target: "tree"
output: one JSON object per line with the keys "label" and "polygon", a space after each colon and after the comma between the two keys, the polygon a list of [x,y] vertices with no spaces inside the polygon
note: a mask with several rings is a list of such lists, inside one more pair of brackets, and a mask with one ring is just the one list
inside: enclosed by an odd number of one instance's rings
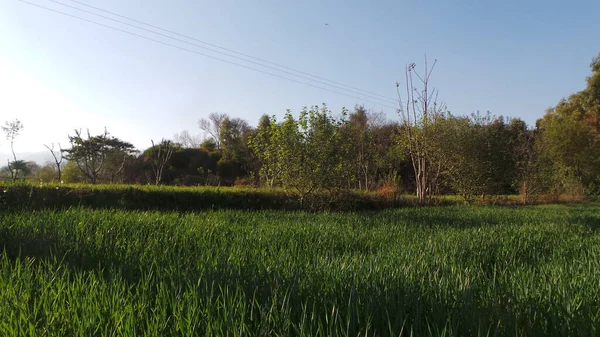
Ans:
{"label": "tree", "polygon": [[217,148],[220,149],[221,147],[220,141],[221,137],[221,128],[224,120],[228,117],[227,114],[214,112],[209,114],[208,118],[201,118],[198,122],[199,128],[204,132],[209,135],[210,138],[214,140]]}
{"label": "tree", "polygon": [[585,89],[561,100],[556,106],[547,110],[543,118],[537,121],[539,141],[535,143],[540,152],[540,158],[542,162],[546,163],[551,173],[555,195],[569,189],[573,191],[580,190],[584,187],[591,191],[597,191],[600,186],[599,176],[600,138],[600,54],[589,64],[593,74],[587,78],[587,85]]}
{"label": "tree", "polygon": [[39,168],[35,174],[35,179],[37,179],[41,182],[55,181],[57,175],[56,168],[55,164],[53,163],[48,162],[43,166]]}
{"label": "tree", "polygon": [[212,139],[207,139],[201,143],[200,148],[201,148],[207,151],[215,151],[217,147],[217,146],[214,140]]}
{"label": "tree", "polygon": [[305,109],[300,113],[299,124],[303,138],[304,156],[304,167],[308,168],[307,175],[311,177],[312,183],[315,189],[340,189],[345,181],[344,159],[346,150],[340,130],[346,123],[345,117],[348,112],[343,108],[341,120],[333,117],[331,112],[324,103],[320,108],[315,105],[310,110]]}
{"label": "tree", "polygon": [[251,159],[251,155],[247,139],[252,130],[246,121],[239,118],[234,118],[224,117],[220,131],[220,143],[222,155],[219,164],[219,171],[222,178],[235,181],[238,177],[253,173],[250,163]]}
{"label": "tree", "polygon": [[63,160],[62,151],[63,153],[62,147],[61,149],[60,143],[58,144],[59,148],[58,152],[54,150],[54,143],[52,143],[51,146],[45,145],[44,143],[44,145],[51,153],[54,159],[56,167],[57,176],[57,180],[59,183],[62,181],[62,177],[61,164]]}
{"label": "tree", "polygon": [[[406,148],[410,157],[415,177],[416,187],[416,194],[419,200],[423,201],[430,196],[431,190],[431,156],[428,150],[428,144],[431,137],[435,136],[431,129],[435,127],[436,116],[440,115],[446,108],[444,104],[437,103],[437,90],[429,88],[429,81],[437,61],[436,59],[430,69],[428,66],[427,57],[425,57],[423,77],[416,70],[416,64],[412,63],[408,64],[405,70],[405,77],[406,95],[404,101],[399,89],[401,84],[396,83],[400,107],[399,111],[401,118],[401,130],[403,134],[401,141]],[[419,80],[420,86],[415,85],[415,77]]]}
{"label": "tree", "polygon": [[223,158],[226,160],[235,161],[241,163],[244,159],[246,144],[245,137],[251,128],[246,121],[239,118],[233,118],[225,117],[222,122],[221,129],[220,127],[219,141],[220,147],[223,152]]}
{"label": "tree", "polygon": [[20,171],[23,173],[23,177],[30,177],[33,175],[37,175],[41,169],[42,168],[40,165],[33,161],[26,161],[24,166],[26,167]]}
{"label": "tree", "polygon": [[151,158],[152,168],[154,174],[155,180],[155,184],[158,185],[160,184],[163,176],[163,172],[172,155],[175,148],[174,143],[168,140],[162,139],[160,143],[157,145],[154,144],[153,140],[151,140],[152,145],[150,154]]}
{"label": "tree", "polygon": [[288,110],[285,115],[280,127],[273,140],[276,145],[279,168],[281,172],[281,179],[282,185],[286,188],[295,188],[301,195],[301,200],[315,188],[310,182],[310,176],[306,174],[308,165],[305,160],[308,156],[304,142],[304,135],[300,129],[299,123],[294,118],[290,110]]}
{"label": "tree", "polygon": [[85,177],[83,173],[78,166],[74,161],[67,161],[62,171],[62,178],[65,183],[81,183],[85,182],[87,178]]}
{"label": "tree", "polygon": [[570,189],[586,187],[594,181],[598,175],[598,159],[600,155],[600,149],[597,138],[593,136],[593,130],[575,115],[561,114],[546,115],[540,125],[539,148],[546,163],[550,166],[553,185],[552,190],[556,196]]}
{"label": "tree", "polygon": [[583,110],[585,111],[584,122],[593,129],[594,136],[598,136],[600,132],[600,53],[591,61],[590,66],[592,73],[586,80],[587,84],[586,88],[580,93]]}
{"label": "tree", "polygon": [[[399,189],[401,184],[402,176],[407,174],[405,167],[407,163],[407,155],[402,141],[399,141],[402,135],[399,131],[400,129],[399,125],[395,123],[387,122],[388,123],[372,128],[373,144],[373,170],[372,174],[374,182],[379,187],[391,187],[395,190]],[[413,167],[408,167],[410,172]]]}
{"label": "tree", "polygon": [[338,150],[345,155],[342,161],[345,184],[346,188],[355,188],[369,190],[375,187],[379,177],[391,185],[398,185],[398,165],[404,158],[403,154],[392,140],[396,136],[397,126],[387,121],[384,114],[368,111],[362,106],[357,105],[349,115],[348,120],[341,124],[340,131],[344,140],[340,145]]}
{"label": "tree", "polygon": [[517,177],[514,137],[502,116],[498,117],[492,116],[489,112],[485,115],[473,114],[470,119],[465,117],[456,119],[457,123],[454,132],[454,141],[450,142],[451,146],[448,150],[452,155],[452,165],[449,176],[451,184],[457,192],[467,199],[475,195],[479,195],[483,198],[488,195],[506,194],[511,192]]}
{"label": "tree", "polygon": [[248,138],[248,145],[257,159],[260,165],[259,174],[260,180],[264,183],[272,190],[281,173],[283,167],[280,156],[279,147],[277,140],[282,138],[279,134],[280,129],[275,116],[271,117],[264,115],[260,119],[256,134]]}
{"label": "tree", "polygon": [[343,161],[345,155],[342,151],[343,138],[340,130],[345,122],[343,118],[346,114],[346,110],[342,110],[342,119],[335,119],[325,105],[320,108],[314,105],[310,109],[304,108],[296,122],[289,109],[275,134],[273,141],[276,145],[277,163],[283,187],[296,190],[300,195],[301,203],[306,196],[319,189],[334,190],[342,188],[345,181]]}
{"label": "tree", "polygon": [[[429,176],[427,188],[433,196],[443,190],[447,191],[452,184],[453,173],[457,172],[460,164],[458,154],[465,153],[468,157],[469,153],[464,151],[463,144],[461,144],[462,137],[471,137],[468,133],[469,126],[469,119],[464,117],[454,117],[450,113],[440,114],[433,115],[433,120],[428,131],[428,137],[427,142],[424,146],[429,158]],[[462,171],[459,175],[464,173]]]}
{"label": "tree", "polygon": [[106,129],[104,133],[97,136],[91,136],[88,129],[87,135],[87,139],[83,138],[81,131],[75,130],[75,136],[68,136],[72,148],[61,151],[66,152],[65,158],[70,161],[75,162],[77,166],[90,183],[96,184],[100,175],[106,171],[105,166],[106,162],[111,159],[119,165],[106,173],[110,174],[110,180],[113,181],[116,175],[123,170],[127,157],[136,153],[132,144],[110,136]]}
{"label": "tree", "polygon": [[346,140],[345,144],[349,147],[345,150],[349,157],[345,158],[348,165],[349,172],[351,176],[349,180],[358,182],[358,188],[368,190],[370,181],[370,174],[372,170],[372,157],[374,153],[372,146],[372,134],[369,129],[367,112],[364,106],[356,106],[353,113],[349,114],[349,121],[342,130]]}
{"label": "tree", "polygon": [[288,109],[282,122],[278,123],[275,117],[270,118],[266,116],[261,117],[256,134],[248,139],[248,144],[260,163],[260,177],[271,188],[279,181],[284,188],[295,190],[300,196],[301,202],[310,194],[317,190],[337,191],[347,186],[348,176],[346,140],[342,131],[347,128],[345,117],[348,112],[343,108],[340,119],[333,117],[327,105],[320,106],[305,107],[301,112],[297,121]]}
{"label": "tree", "polygon": [[220,185],[221,181],[216,174],[217,170],[217,164],[221,157],[221,151],[210,151],[200,148],[176,148],[163,175],[163,182],[181,185]]}
{"label": "tree", "polygon": [[177,143],[181,145],[181,147],[186,148],[196,148],[200,147],[202,143],[201,141],[201,137],[196,135],[191,135],[188,130],[184,130],[179,133],[176,133],[173,138],[175,143]]}
{"label": "tree", "polygon": [[16,155],[14,149],[14,141],[24,126],[17,118],[16,120],[5,123],[5,126],[2,126],[2,129],[5,134],[7,140],[11,141],[10,142],[11,151],[13,156],[13,163],[9,160],[7,160],[7,166],[10,172],[13,182],[17,180],[20,170],[24,166],[20,163],[16,163],[17,161]]}
{"label": "tree", "polygon": [[28,176],[31,172],[31,168],[29,164],[29,162],[22,160],[17,160],[9,163],[8,167],[11,172],[14,172],[13,179],[16,179],[18,173],[20,172],[23,176],[24,177]]}
{"label": "tree", "polygon": [[549,167],[541,160],[539,144],[539,134],[535,130],[529,129],[525,123],[519,119],[513,119],[509,126],[512,147],[516,171],[516,177],[515,182],[521,195],[521,202],[525,204],[529,203],[533,197],[537,196],[546,189],[547,180],[545,167]]}

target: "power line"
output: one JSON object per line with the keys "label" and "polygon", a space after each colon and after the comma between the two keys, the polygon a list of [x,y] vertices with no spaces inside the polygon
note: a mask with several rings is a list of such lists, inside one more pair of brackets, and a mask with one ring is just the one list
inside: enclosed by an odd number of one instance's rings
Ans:
{"label": "power line", "polygon": [[[273,62],[257,57],[240,52],[208,42],[164,28],[141,21],[127,16],[118,14],[110,11],[75,0],[69,0],[72,2],[118,17],[125,19],[165,32],[185,38],[210,46],[252,59],[275,66],[302,74],[332,83],[356,90],[386,99],[396,103],[397,99],[372,92],[335,81],[316,75]],[[54,0],[48,0],[55,2],[60,3]]]}
{"label": "power line", "polygon": [[396,107],[354,96],[312,84],[300,81],[283,76],[258,69],[238,63],[226,60],[220,58],[183,47],[172,44],[149,37],[138,34],[91,20],[63,12],[47,7],[23,0],[17,0],[23,3],[66,16],[90,23],[117,31],[164,45],[216,60],[265,74],[297,83],[309,86],[341,95],[349,97],[392,109],[396,109]]}
{"label": "power line", "polygon": [[[397,100],[385,97],[383,98],[375,97],[382,95],[372,94],[361,89],[353,90],[344,87],[354,88],[341,84],[343,86],[337,86],[324,81],[334,82],[326,79],[323,81],[318,80],[305,76],[299,75],[289,71],[279,69],[237,56],[213,49],[197,44],[145,28],[138,26],[119,20],[89,11],[73,6],[64,3],[56,0],[46,0],[54,3],[92,15],[151,33],[206,50],[240,60],[286,74],[341,90],[347,91],[351,93],[367,97],[371,99],[393,104],[397,102]],[[125,17],[129,20],[141,23],[148,26],[190,39],[197,40],[175,32],[173,32],[158,27],[143,23],[137,20]],[[123,16],[91,6],[88,6],[101,11],[109,13],[116,16],[123,17]],[[255,59],[257,58],[244,54],[229,50],[233,53],[243,55],[248,58]],[[278,66],[298,72],[297,70],[283,66],[277,65]],[[272,64],[271,62],[261,59],[257,59],[262,62]],[[226,50],[225,49],[215,45],[218,48]],[[208,44],[202,41],[201,41],[201,43]],[[315,77],[315,75],[308,75]],[[78,1],[73,2],[80,3]]]}

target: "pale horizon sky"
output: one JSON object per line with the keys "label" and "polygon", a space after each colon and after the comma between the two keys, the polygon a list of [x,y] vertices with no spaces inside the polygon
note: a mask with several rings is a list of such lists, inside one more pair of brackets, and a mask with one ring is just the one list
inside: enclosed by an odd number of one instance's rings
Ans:
{"label": "pale horizon sky", "polygon": [[[451,1],[284,1],[280,0],[238,1],[79,0],[84,3],[247,54],[392,98],[396,96],[395,82],[403,80],[405,63],[415,62],[422,71],[423,55],[439,60],[431,81],[452,113],[459,115],[488,110],[494,114],[521,118],[531,125],[562,98],[584,88],[590,62],[600,51],[600,1]],[[67,135],[77,128],[98,133],[106,127],[111,134],[132,143],[140,149],[148,148],[151,139],[171,138],[183,129],[198,134],[197,120],[213,112],[224,112],[255,125],[262,114],[282,116],[288,108],[297,113],[303,106],[325,103],[336,113],[344,106],[350,109],[359,103],[397,120],[395,109],[281,79],[146,40],[55,13],[15,0],[0,0],[0,123],[17,118],[26,126],[14,145],[18,153],[45,151],[43,144],[58,143],[67,146]],[[33,3],[147,36],[151,34],[68,8],[47,0],[26,0]],[[154,35],[159,40],[239,63],[244,62]],[[1,137],[0,153],[10,152],[8,142]],[[91,10],[74,1],[59,0],[65,4]]]}

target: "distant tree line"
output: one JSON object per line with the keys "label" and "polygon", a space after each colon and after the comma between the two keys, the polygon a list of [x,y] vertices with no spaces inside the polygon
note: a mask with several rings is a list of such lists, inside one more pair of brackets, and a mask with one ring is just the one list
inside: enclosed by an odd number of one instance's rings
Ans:
{"label": "distant tree line", "polygon": [[[68,182],[230,186],[237,185],[287,189],[305,196],[316,191],[340,192],[352,189],[413,193],[423,200],[442,194],[456,194],[468,199],[520,193],[525,202],[538,195],[594,195],[600,192],[600,55],[591,62],[592,74],[588,77],[585,89],[562,100],[531,127],[521,120],[479,112],[466,116],[453,115],[437,99],[437,92],[430,87],[429,80],[435,64],[419,73],[415,64],[409,64],[406,69],[406,82],[398,85],[400,105],[398,121],[388,120],[384,114],[366,110],[362,105],[334,114],[326,105],[306,107],[295,116],[289,109],[282,117],[263,115],[255,128],[245,120],[214,112],[197,123],[205,138],[194,136],[185,130],[170,140],[163,140],[140,152],[127,142],[112,136],[106,131],[96,136],[78,131],[69,136],[70,148],[48,147],[56,161],[45,166],[19,161],[13,151],[13,157],[1,171],[5,178]],[[11,149],[23,126],[17,119],[2,127]]]}

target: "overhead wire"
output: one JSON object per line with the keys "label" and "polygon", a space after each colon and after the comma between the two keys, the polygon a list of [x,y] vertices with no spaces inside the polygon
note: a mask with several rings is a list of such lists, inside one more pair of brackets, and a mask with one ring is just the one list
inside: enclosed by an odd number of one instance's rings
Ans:
{"label": "overhead wire", "polygon": [[[341,90],[391,104],[396,103],[396,100],[388,97],[380,98],[376,96],[382,96],[377,94],[372,94],[364,90],[348,86],[340,83],[340,86],[326,82],[339,83],[329,80],[323,78],[323,81],[294,73],[289,71],[278,69],[261,63],[203,46],[142,27],[96,13],[63,3],[63,2],[55,0],[46,0],[54,3],[89,14],[151,33],[180,42],[184,43],[216,53],[236,59],[283,73]],[[255,59],[265,63],[271,64],[300,73],[307,74],[312,77],[321,78],[321,77],[300,71],[245,54],[241,53],[212,44],[203,41],[152,25],[143,22],[92,6],[88,6],[103,12],[104,12],[149,26],[153,28],[168,32],[175,35],[181,36],[185,38],[199,41],[204,44],[208,44],[220,49],[227,50],[232,53],[238,54],[248,58]],[[73,2],[87,6],[86,4],[76,1]]]}
{"label": "overhead wire", "polygon": [[[187,35],[183,34],[142,21],[94,6],[75,0],[68,0],[70,1],[89,8],[134,22],[165,32],[198,42],[210,46],[252,59],[268,64],[302,74],[352,89],[388,100],[396,104],[397,99],[379,94],[359,88],[345,84],[303,71],[299,70],[264,59],[247,54],[209,42]],[[47,0],[52,2],[61,3],[56,0]],[[62,3],[62,5],[69,6]]]}
{"label": "overhead wire", "polygon": [[18,1],[33,6],[52,12],[90,23],[140,38],[188,52],[244,68],[268,75],[319,89],[367,102],[393,109],[397,109],[394,107],[383,103],[337,91],[291,78],[283,76],[259,69],[224,59],[211,55],[203,53],[187,48],[159,40],[146,36],[108,25],[95,21],[91,20],[75,15],[67,13],[51,8],[24,0],[16,0]]}

